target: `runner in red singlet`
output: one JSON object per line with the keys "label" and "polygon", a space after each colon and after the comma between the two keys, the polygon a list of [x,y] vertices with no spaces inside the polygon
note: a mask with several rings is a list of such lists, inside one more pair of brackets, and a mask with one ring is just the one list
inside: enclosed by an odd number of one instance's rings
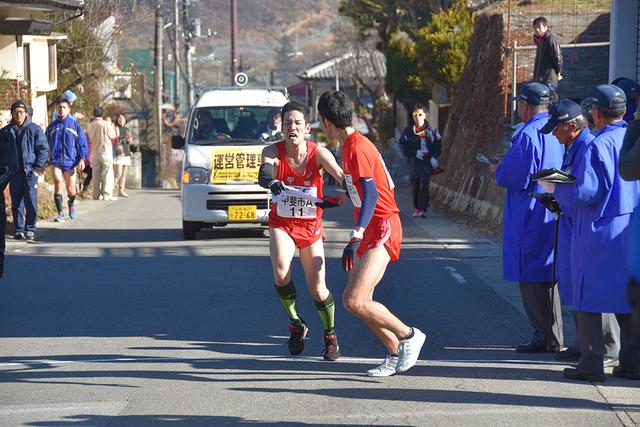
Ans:
{"label": "runner in red singlet", "polygon": [[342,263],[344,270],[349,272],[347,286],[343,294],[343,303],[346,309],[364,322],[387,348],[388,354],[383,364],[366,372],[371,376],[387,376],[406,371],[415,365],[426,338],[424,333],[403,323],[382,304],[372,299],[375,288],[382,278],[388,263],[398,260],[402,236],[402,229],[394,196],[394,185],[378,150],[371,142],[352,127],[352,108],[350,99],[341,91],[328,91],[321,96],[317,106],[322,130],[329,139],[336,138],[342,144],[342,163],[344,183],[348,196],[355,208],[355,228],[351,231],[350,240],[343,252]]}
{"label": "runner in red singlet", "polygon": [[[323,169],[331,174],[337,181],[342,182],[342,171],[330,151],[304,139],[310,130],[309,110],[306,105],[293,101],[284,106],[281,113],[284,140],[265,147],[262,153],[263,163],[260,168],[259,177],[260,186],[271,189],[273,200],[269,216],[270,238],[270,254],[277,294],[291,321],[288,348],[292,355],[300,355],[304,348],[304,339],[308,330],[307,324],[298,314],[296,303],[296,289],[291,276],[291,266],[297,247],[308,287],[324,326],[324,339],[325,347],[322,353],[325,360],[337,360],[340,355],[334,323],[335,302],[325,283],[325,267],[323,242],[322,209],[313,202],[322,199]],[[322,202],[331,207],[330,202]]]}

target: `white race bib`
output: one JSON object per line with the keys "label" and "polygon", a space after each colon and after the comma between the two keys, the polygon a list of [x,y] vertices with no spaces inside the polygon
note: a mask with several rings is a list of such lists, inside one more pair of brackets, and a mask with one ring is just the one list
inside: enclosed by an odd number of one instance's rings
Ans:
{"label": "white race bib", "polygon": [[[287,193],[285,197],[277,201],[277,213],[280,217],[291,218],[298,218],[309,219],[316,218],[316,214],[317,208],[311,199]],[[294,188],[303,192],[315,198],[317,197],[317,187],[308,187],[294,186]]]}
{"label": "white race bib", "polygon": [[354,207],[361,208],[362,204],[359,194],[358,194],[356,186],[354,185],[352,176],[348,174],[343,175],[344,180],[348,194]]}

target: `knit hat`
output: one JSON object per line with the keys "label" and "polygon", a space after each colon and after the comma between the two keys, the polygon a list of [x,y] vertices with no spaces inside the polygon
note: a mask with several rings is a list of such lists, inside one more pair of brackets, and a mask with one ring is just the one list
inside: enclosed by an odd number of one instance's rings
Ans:
{"label": "knit hat", "polygon": [[29,109],[25,102],[21,100],[16,100],[11,106],[10,108],[11,112],[12,112],[18,108],[22,108],[26,111],[27,111],[28,113]]}

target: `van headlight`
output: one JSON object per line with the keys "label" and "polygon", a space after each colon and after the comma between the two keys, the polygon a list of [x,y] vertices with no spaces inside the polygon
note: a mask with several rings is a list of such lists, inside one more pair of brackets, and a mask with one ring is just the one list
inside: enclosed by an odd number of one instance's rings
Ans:
{"label": "van headlight", "polygon": [[182,176],[182,184],[204,184],[208,182],[209,171],[207,169],[195,167],[189,167],[184,169]]}

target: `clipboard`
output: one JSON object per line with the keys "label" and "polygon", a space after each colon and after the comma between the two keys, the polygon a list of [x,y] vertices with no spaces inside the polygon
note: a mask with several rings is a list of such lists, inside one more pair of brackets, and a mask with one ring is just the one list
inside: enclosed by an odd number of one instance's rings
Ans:
{"label": "clipboard", "polygon": [[576,180],[575,176],[569,174],[559,169],[555,168],[551,168],[547,169],[543,169],[538,172],[531,175],[531,179],[535,181],[541,181],[564,184],[575,184]]}

